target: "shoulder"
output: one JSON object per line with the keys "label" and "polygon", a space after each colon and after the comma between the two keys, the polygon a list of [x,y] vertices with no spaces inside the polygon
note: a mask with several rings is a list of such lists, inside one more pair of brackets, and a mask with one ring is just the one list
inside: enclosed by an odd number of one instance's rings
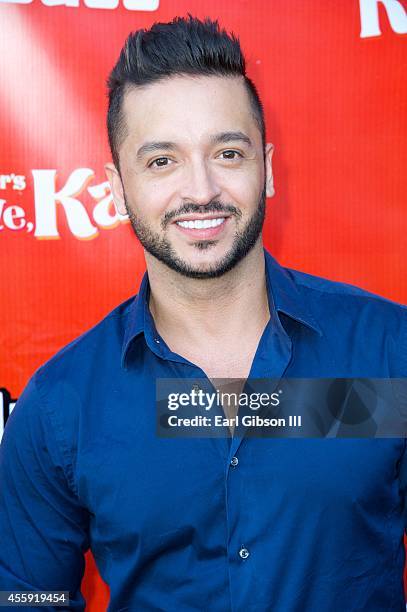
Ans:
{"label": "shoulder", "polygon": [[[348,314],[359,315],[363,312],[379,316],[390,317],[396,320],[405,321],[407,316],[407,306],[350,284],[331,280],[288,268],[284,271],[291,277],[299,292],[306,300],[308,305],[328,315],[331,311],[333,316],[338,317]],[[330,306],[333,311],[327,310]]]}
{"label": "shoulder", "polygon": [[348,370],[367,372],[372,376],[405,376],[407,371],[407,306],[346,283],[333,281],[290,269],[285,270],[295,284],[300,298],[305,304],[319,326],[332,359],[339,364],[348,364]]}
{"label": "shoulder", "polygon": [[125,331],[133,302],[137,296],[132,296],[120,304],[95,324],[59,350],[40,367],[34,374],[36,384],[40,393],[48,383],[54,384],[58,382],[72,383],[74,381],[79,384],[81,380],[85,386],[89,378],[95,381],[101,376],[105,376],[107,370],[118,362],[120,366],[120,358]]}
{"label": "shoulder", "polygon": [[82,426],[88,427],[90,418],[97,422],[105,406],[111,406],[117,378],[120,374],[122,345],[127,322],[135,295],[120,304],[94,325],[62,348],[36,370],[27,383],[15,406],[10,418],[19,430],[26,429],[24,422],[30,422],[49,439],[56,438],[58,451],[63,456],[64,468],[73,487],[76,451]]}

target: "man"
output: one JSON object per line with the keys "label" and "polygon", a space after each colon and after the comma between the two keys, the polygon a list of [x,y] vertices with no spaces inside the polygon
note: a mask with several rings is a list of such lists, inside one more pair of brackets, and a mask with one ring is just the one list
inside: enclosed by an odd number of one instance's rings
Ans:
{"label": "man", "polygon": [[6,425],[1,451],[0,530],[0,588],[4,590],[70,590],[70,609],[84,609],[80,588],[86,549],[91,548],[101,575],[110,587],[110,610],[185,612],[196,611],[400,611],[405,609],[403,587],[405,509],[407,468],[404,439],[292,439],[233,436],[163,438],[156,434],[156,380],[166,378],[199,380],[342,377],[405,377],[407,370],[407,309],[356,288],[282,268],[261,245],[266,196],[273,196],[272,146],[265,143],[263,110],[255,88],[245,75],[245,65],[238,41],[209,20],[202,22],[190,17],[136,32],[129,37],[109,80],[108,130],[113,160],[106,168],[116,207],[127,214],[145,250],[147,269],[137,296],[120,305],[97,325],[63,349],[33,375]]}

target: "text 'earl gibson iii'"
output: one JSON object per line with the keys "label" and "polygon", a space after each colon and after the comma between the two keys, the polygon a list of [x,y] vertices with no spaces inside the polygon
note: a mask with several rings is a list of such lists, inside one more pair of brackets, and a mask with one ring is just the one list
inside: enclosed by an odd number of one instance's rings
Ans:
{"label": "text 'earl gibson iii'", "polygon": [[175,415],[168,416],[168,425],[172,427],[238,427],[241,425],[245,427],[270,427],[274,428],[295,427],[301,427],[301,415],[289,415],[288,418],[264,418],[257,415],[245,415],[241,417],[238,415],[228,418],[218,415],[212,417],[197,415],[191,418],[179,417]]}

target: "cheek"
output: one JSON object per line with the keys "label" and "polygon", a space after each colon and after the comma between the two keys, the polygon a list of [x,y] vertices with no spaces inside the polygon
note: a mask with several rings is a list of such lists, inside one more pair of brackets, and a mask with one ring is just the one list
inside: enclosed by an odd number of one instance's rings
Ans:
{"label": "cheek", "polygon": [[223,175],[223,185],[226,198],[229,199],[242,209],[251,209],[257,207],[258,202],[264,186],[264,171],[257,164],[249,165],[246,168],[236,169],[232,172]]}
{"label": "cheek", "polygon": [[136,213],[143,219],[153,222],[156,220],[161,221],[162,217],[166,211],[170,209],[172,197],[172,192],[160,182],[152,182],[148,184],[136,184],[132,186],[131,197],[131,206]]}
{"label": "cheek", "polygon": [[233,188],[228,189],[228,194],[231,200],[236,206],[242,210],[242,212],[247,211],[251,213],[258,205],[260,194],[262,193],[263,185],[258,182],[254,181],[249,182],[248,180],[240,182],[236,180],[233,185]]}

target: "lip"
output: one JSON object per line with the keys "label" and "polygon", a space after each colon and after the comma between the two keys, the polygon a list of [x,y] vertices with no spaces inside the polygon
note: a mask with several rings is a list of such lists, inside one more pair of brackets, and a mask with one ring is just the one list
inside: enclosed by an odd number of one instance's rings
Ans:
{"label": "lip", "polygon": [[[225,215],[219,214],[215,215],[197,216],[196,214],[193,216],[191,215],[184,217],[178,219],[173,223],[177,229],[185,235],[199,240],[208,240],[219,236],[224,231],[226,226],[227,226],[230,215]],[[178,225],[176,221],[204,220],[215,219],[217,218],[224,218],[223,223],[214,227],[195,229],[185,228]]]}

